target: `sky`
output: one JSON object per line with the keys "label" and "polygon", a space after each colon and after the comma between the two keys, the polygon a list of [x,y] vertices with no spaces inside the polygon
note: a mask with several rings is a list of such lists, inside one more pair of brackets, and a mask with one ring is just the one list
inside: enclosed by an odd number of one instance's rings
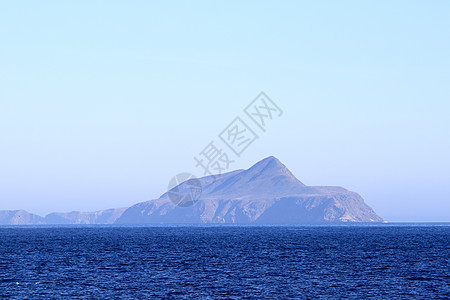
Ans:
{"label": "sky", "polygon": [[[450,1],[119,1],[1,1],[0,10],[0,210],[22,209],[42,215],[52,212],[88,211],[127,206],[158,197],[165,192],[171,178],[181,172],[203,175],[194,160],[211,141],[234,160],[228,170],[247,168],[269,155],[277,156],[304,184],[340,186],[359,193],[372,208],[387,221],[450,221]],[[218,136],[237,116],[253,128],[258,137],[239,157],[234,156]],[[262,90],[284,112],[269,122],[264,133],[242,112]]]}

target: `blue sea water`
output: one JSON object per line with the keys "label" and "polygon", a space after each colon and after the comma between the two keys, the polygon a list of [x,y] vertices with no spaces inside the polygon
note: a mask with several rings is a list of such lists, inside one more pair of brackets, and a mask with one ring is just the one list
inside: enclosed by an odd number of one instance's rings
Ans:
{"label": "blue sea water", "polygon": [[450,295],[450,224],[381,224],[368,226],[363,225],[335,226],[172,226],[150,227],[77,226],[67,227],[0,227],[0,299],[49,299],[72,298],[99,299],[313,299],[371,298],[378,299],[448,299]]}

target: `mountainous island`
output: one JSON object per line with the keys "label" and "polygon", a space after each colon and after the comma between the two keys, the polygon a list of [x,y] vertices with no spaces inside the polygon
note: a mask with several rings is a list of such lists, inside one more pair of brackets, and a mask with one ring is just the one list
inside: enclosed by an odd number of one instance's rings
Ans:
{"label": "mountainous island", "polygon": [[[238,170],[218,175],[204,177],[185,181],[157,199],[138,203],[128,208],[111,209],[102,211],[88,212],[52,213],[44,217],[32,214],[22,210],[14,211],[0,211],[0,225],[81,224],[187,224],[210,223],[275,224],[330,223],[365,222],[383,222],[383,219],[374,212],[357,193],[349,191],[341,187],[315,186],[306,186],[301,182],[276,158],[272,156],[260,161],[247,170]],[[191,198],[191,203],[178,203],[174,200],[173,193],[176,189],[177,194],[192,193],[193,187],[200,191],[198,198]],[[196,180],[194,186],[192,180]]]}

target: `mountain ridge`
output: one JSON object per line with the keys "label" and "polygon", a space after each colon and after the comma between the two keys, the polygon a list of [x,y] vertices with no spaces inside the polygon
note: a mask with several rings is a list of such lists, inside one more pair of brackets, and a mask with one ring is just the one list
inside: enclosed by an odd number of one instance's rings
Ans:
{"label": "mountain ridge", "polygon": [[[363,222],[383,222],[382,218],[377,215],[364,201],[360,195],[341,187],[331,186],[307,186],[297,179],[283,163],[272,155],[258,162],[246,170],[237,170],[221,174],[202,177],[198,179],[191,179],[181,183],[157,199],[141,202],[126,208],[111,209],[92,212],[51,213],[43,217],[22,210],[16,211],[0,211],[0,225],[34,225],[57,224],[163,224],[186,223],[253,223],[258,224],[271,223],[275,224],[328,223]],[[191,206],[185,207],[180,206],[171,199],[171,192],[184,193],[191,193],[193,181],[201,188],[201,195]]]}
{"label": "mountain ridge", "polygon": [[[115,224],[194,223],[318,223],[341,222],[383,222],[382,218],[377,215],[364,201],[360,195],[340,187],[306,186],[295,177],[284,164],[274,157],[270,156],[258,162],[248,169],[231,172],[216,176],[214,181],[211,176],[198,179],[203,189],[200,199],[190,207],[181,207],[172,202],[168,193],[163,194],[160,198],[135,204],[126,210],[117,220]],[[190,190],[189,180],[177,186],[178,192],[186,193]]]}

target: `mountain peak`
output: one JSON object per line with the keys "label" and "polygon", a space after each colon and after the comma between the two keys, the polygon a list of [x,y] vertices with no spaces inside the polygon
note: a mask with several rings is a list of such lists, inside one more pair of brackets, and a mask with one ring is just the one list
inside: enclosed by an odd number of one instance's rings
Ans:
{"label": "mountain peak", "polygon": [[269,156],[256,163],[252,167],[247,170],[247,172],[255,174],[259,177],[265,174],[269,175],[272,177],[281,175],[290,178],[294,179],[298,181],[295,177],[290,171],[280,160],[273,156]]}
{"label": "mountain peak", "polygon": [[261,160],[255,164],[253,165],[256,166],[261,166],[273,168],[285,168],[287,167],[283,164],[282,164],[280,160],[273,156],[269,156]]}
{"label": "mountain peak", "polygon": [[224,180],[213,183],[208,189],[216,195],[225,195],[230,196],[231,194],[238,193],[242,196],[247,195],[258,196],[259,198],[266,197],[270,194],[285,195],[294,194],[300,192],[305,186],[290,172],[286,166],[273,156],[270,156],[258,162],[248,169],[240,172],[228,177]]}
{"label": "mountain peak", "polygon": [[256,163],[255,165],[260,164],[271,164],[282,165],[284,166],[279,159],[273,156],[269,156],[265,158]]}

